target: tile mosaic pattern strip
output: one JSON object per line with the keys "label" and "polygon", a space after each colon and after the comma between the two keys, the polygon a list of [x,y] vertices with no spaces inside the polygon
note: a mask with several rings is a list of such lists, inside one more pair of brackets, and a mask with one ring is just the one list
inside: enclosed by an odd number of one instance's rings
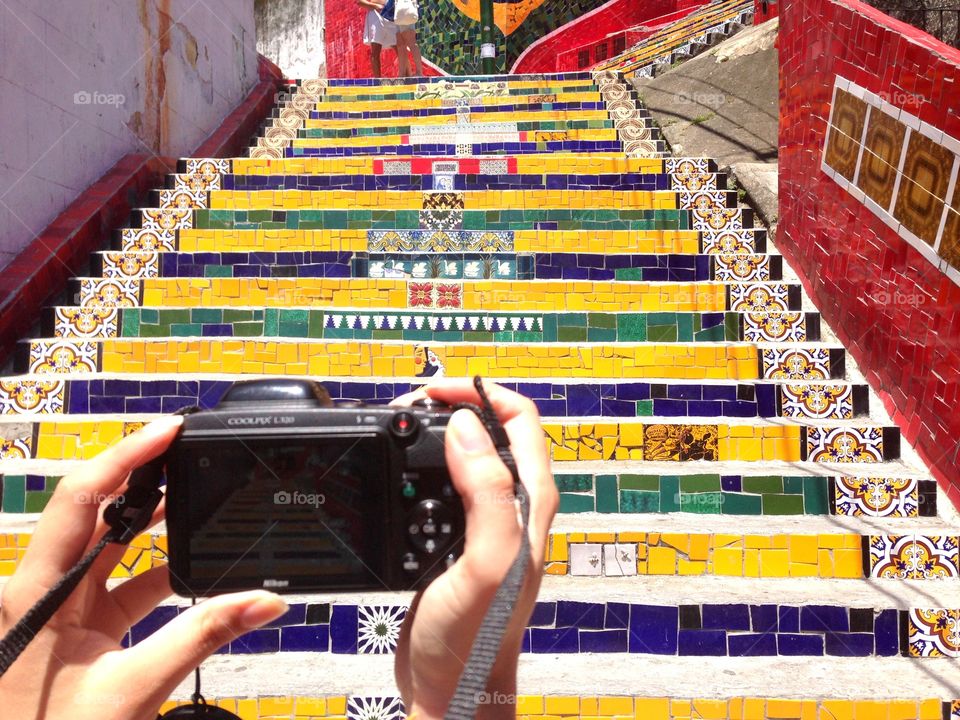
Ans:
{"label": "tile mosaic pattern strip", "polygon": [[[788,605],[708,604],[669,606],[619,603],[590,603],[560,600],[538,602],[525,634],[523,652],[552,654],[581,653],[630,653],[675,656],[729,656],[793,656],[888,657],[900,654],[900,618],[897,610],[821,605]],[[391,633],[403,608],[316,603],[291,605],[287,614],[267,628],[242,636],[218,652],[222,654],[252,654],[299,651],[326,652],[337,654],[364,654],[363,649],[370,640],[369,618],[377,616],[382,627],[377,637],[386,653],[395,651]],[[135,644],[187,607],[163,606],[132,628],[125,643]]]}
{"label": "tile mosaic pattern strip", "polygon": [[916,116],[894,106],[852,81],[837,75],[835,81],[830,120],[825,137],[821,167],[825,173],[862,203],[956,283],[960,283],[960,225],[958,221],[960,190],[949,196],[949,188],[955,186],[960,164],[960,141],[921,121]]}
{"label": "tile mosaic pattern strip", "polygon": [[873,578],[922,580],[939,579],[955,580],[960,577],[960,536],[937,536],[917,534],[905,535],[869,535],[869,552],[865,551],[865,571]]}
{"label": "tile mosaic pattern strip", "polygon": [[[611,696],[543,695],[519,695],[516,699],[517,716],[533,720],[576,720],[582,718],[656,718],[660,720],[688,720],[693,717],[715,720],[746,720],[754,718],[777,718],[781,720],[807,720],[820,717],[843,718],[850,720],[951,720],[951,707],[960,705],[960,701],[943,701],[938,698],[886,700],[822,699],[803,699],[740,697],[726,699]],[[400,720],[406,715],[399,697],[335,696],[287,696],[283,697],[261,696],[236,698],[207,698],[208,703],[239,715],[246,720]],[[182,703],[169,701],[160,708],[161,715]]]}
{"label": "tile mosaic pattern strip", "polygon": [[936,507],[937,489],[936,481],[903,478],[867,477],[838,477],[830,503],[834,509],[834,514],[850,516],[885,517],[935,517],[937,513]]}
{"label": "tile mosaic pattern strip", "polygon": [[546,560],[546,574],[592,577],[617,577],[655,575],[676,576],[712,575],[735,577],[770,577],[864,578],[862,557],[864,538],[857,534],[760,536],[729,534],[721,535],[676,533],[612,533],[551,533]]}

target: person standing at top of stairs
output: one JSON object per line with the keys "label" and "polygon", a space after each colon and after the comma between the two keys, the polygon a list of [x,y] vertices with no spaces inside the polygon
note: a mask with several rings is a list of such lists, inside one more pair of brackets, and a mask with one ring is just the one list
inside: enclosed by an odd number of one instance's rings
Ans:
{"label": "person standing at top of stairs", "polygon": [[415,75],[419,77],[424,76],[421,54],[416,38],[416,23],[410,24],[400,24],[396,22],[396,0],[387,0],[379,12],[385,23],[394,26],[396,35],[396,48],[398,60],[398,77],[411,77],[410,57],[412,54],[414,65]]}
{"label": "person standing at top of stairs", "polygon": [[372,77],[382,77],[382,64],[381,59],[383,46],[392,47],[396,50],[397,40],[396,27],[393,22],[387,22],[380,13],[385,4],[377,0],[356,0],[358,6],[367,9],[364,25],[363,43],[371,47],[371,67]]}

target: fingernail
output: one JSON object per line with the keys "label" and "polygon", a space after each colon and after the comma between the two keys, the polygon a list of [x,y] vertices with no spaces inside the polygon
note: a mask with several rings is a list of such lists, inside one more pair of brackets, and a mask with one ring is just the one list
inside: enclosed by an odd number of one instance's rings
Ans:
{"label": "fingernail", "polygon": [[288,605],[282,598],[275,594],[263,592],[257,599],[244,610],[240,618],[241,625],[246,629],[252,629],[257,628],[283,615],[288,609]]}
{"label": "fingernail", "polygon": [[487,452],[493,449],[493,444],[487,431],[474,413],[468,410],[457,411],[451,420],[451,426],[454,432],[454,438],[458,445],[466,452],[475,453]]}
{"label": "fingernail", "polygon": [[168,415],[152,421],[145,426],[143,430],[152,434],[161,434],[167,431],[172,427],[177,427],[181,425],[183,421],[183,416],[177,415]]}

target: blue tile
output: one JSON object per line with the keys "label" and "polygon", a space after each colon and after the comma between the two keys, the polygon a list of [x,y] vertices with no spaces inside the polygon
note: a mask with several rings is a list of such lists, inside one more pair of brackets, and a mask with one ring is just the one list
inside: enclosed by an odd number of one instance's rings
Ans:
{"label": "blue tile", "polygon": [[331,621],[329,628],[331,647],[333,653],[356,654],[357,650],[358,620],[358,610],[356,605],[336,605],[332,608]]}
{"label": "blue tile", "polygon": [[800,631],[800,613],[798,607],[788,606],[779,606],[779,628],[780,632],[795,633]]}
{"label": "blue tile", "polygon": [[774,605],[750,605],[751,626],[754,631],[764,633],[778,631],[778,606]]}
{"label": "blue tile", "polygon": [[880,656],[895,656],[899,654],[898,612],[894,609],[887,609],[882,611],[875,617],[874,626],[876,654]]}
{"label": "blue tile", "polygon": [[531,631],[530,629],[525,629],[522,636],[521,653],[527,653],[531,652],[531,639],[530,635]]}
{"label": "blue tile", "polygon": [[601,603],[590,603],[567,601],[557,601],[556,622],[556,627],[577,627],[583,629],[603,629],[604,623],[605,605]]}
{"label": "blue tile", "polygon": [[287,612],[277,619],[263,627],[280,627],[294,625],[302,625],[306,620],[306,604],[302,603],[290,604]]}
{"label": "blue tile", "polygon": [[152,634],[177,616],[177,606],[159,606],[151,612],[139,622],[132,626],[130,631],[132,642],[135,644]]}
{"label": "blue tile", "polygon": [[[281,651],[298,651],[325,652],[329,650],[341,653],[356,653],[356,642],[354,642],[352,650],[338,649],[331,647],[331,625],[308,625],[288,626],[281,629]],[[337,608],[333,608],[335,614]]]}
{"label": "blue tile", "polygon": [[742,492],[742,476],[721,476],[721,490],[727,492]]}
{"label": "blue tile", "polygon": [[618,630],[586,631],[580,632],[580,652],[600,652],[604,653],[611,652],[625,653],[628,649],[628,632],[625,628]]}
{"label": "blue tile", "polygon": [[757,403],[761,417],[776,417],[776,394],[779,390],[779,385],[771,383],[758,383],[754,384]]}
{"label": "blue tile", "polygon": [[535,628],[529,629],[531,640],[531,653],[579,653],[579,630],[573,627],[557,629]]}
{"label": "blue tile", "polygon": [[713,400],[736,401],[736,386],[726,385],[703,385],[703,400]]}
{"label": "blue tile", "polygon": [[276,628],[268,628],[255,630],[236,639],[230,643],[230,650],[231,654],[242,653],[274,653],[280,651],[280,630]]}
{"label": "blue tile", "polygon": [[765,633],[735,634],[729,636],[729,656],[734,657],[767,656],[777,656],[777,649],[776,634],[772,632]]}
{"label": "blue tile", "polygon": [[682,656],[725,656],[727,652],[727,633],[722,630],[679,630],[678,654]]}
{"label": "blue tile", "polygon": [[630,605],[630,625],[629,652],[674,655],[677,650],[678,617],[679,613],[678,607],[639,605]]}
{"label": "blue tile", "polygon": [[556,619],[556,602],[537,602],[527,626],[554,626]]}
{"label": "blue tile", "polygon": [[824,653],[824,643],[823,636],[819,635],[807,635],[791,633],[778,633],[777,638],[779,656],[822,656]]}
{"label": "blue tile", "polygon": [[849,632],[849,624],[847,608],[834,606],[811,605],[802,607],[800,617],[800,628],[801,632],[818,631]]}
{"label": "blue tile", "polygon": [[715,629],[749,631],[751,627],[749,606],[745,604],[703,604],[702,609],[702,628],[706,630]]}
{"label": "blue tile", "polygon": [[629,619],[630,609],[628,604],[624,603],[615,603],[611,602],[606,604],[606,610],[604,627],[607,629],[625,629],[629,627]]}
{"label": "blue tile", "polygon": [[667,397],[670,399],[685,400],[700,400],[703,392],[703,386],[698,384],[692,384],[688,385],[667,385]]}
{"label": "blue tile", "polygon": [[874,651],[874,635],[869,633],[836,633],[828,632],[825,636],[825,655],[852,657],[864,657],[871,656]]}

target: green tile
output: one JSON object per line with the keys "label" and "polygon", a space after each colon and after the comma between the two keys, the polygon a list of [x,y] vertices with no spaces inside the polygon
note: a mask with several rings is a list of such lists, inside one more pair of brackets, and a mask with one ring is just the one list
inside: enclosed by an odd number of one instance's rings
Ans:
{"label": "green tile", "polygon": [[648,341],[653,342],[676,342],[678,338],[677,333],[677,327],[675,326],[650,326],[648,329]]}
{"label": "green tile", "polygon": [[596,478],[596,511],[603,513],[615,513],[619,511],[618,502],[617,476],[613,475],[598,475]]}
{"label": "green tile", "polygon": [[658,475],[651,475],[647,476],[632,474],[621,474],[619,484],[621,490],[638,490],[659,492],[662,478]]}
{"label": "green tile", "polygon": [[615,329],[589,328],[587,332],[587,342],[606,343],[617,343],[617,333]]}
{"label": "green tile", "polygon": [[587,339],[587,328],[580,328],[560,327],[558,330],[558,342],[565,343],[585,342]]}
{"label": "green tile", "polygon": [[762,515],[762,503],[761,496],[757,495],[747,495],[740,493],[734,493],[724,492],[722,495],[722,514],[727,515]]}
{"label": "green tile", "polygon": [[35,492],[27,492],[25,500],[25,512],[30,513],[39,513],[43,511],[52,495],[53,492],[41,491]]}
{"label": "green tile", "polygon": [[689,493],[681,492],[681,511],[686,512],[700,514],[720,514],[723,501],[722,493],[718,492],[694,493]]}
{"label": "green tile", "polygon": [[647,340],[647,320],[644,314],[638,313],[620,314],[617,317],[617,323],[618,341],[623,342],[643,342]]}
{"label": "green tile", "polygon": [[617,320],[615,315],[611,313],[591,313],[587,315],[587,322],[590,327],[608,329],[615,329]]}
{"label": "green tile", "polygon": [[804,498],[800,495],[764,494],[762,506],[764,515],[800,515],[804,513]]}
{"label": "green tile", "polygon": [[155,324],[159,322],[159,310],[148,308],[142,308],[139,310],[140,322],[146,324]]}
{"label": "green tile", "polygon": [[121,327],[121,337],[139,337],[141,313],[135,308],[126,308],[120,310],[122,322]]}
{"label": "green tile", "polygon": [[224,322],[222,310],[214,308],[193,308],[191,316],[191,322],[205,324],[218,324]]}
{"label": "green tile", "polygon": [[559,513],[567,513],[594,512],[594,499],[592,495],[582,495],[565,493],[560,493]]}
{"label": "green tile", "polygon": [[725,314],[724,328],[727,341],[739,341],[740,337],[740,313],[729,312]]}
{"label": "green tile", "polygon": [[747,493],[756,493],[760,494],[769,493],[782,493],[784,489],[783,486],[783,478],[780,476],[755,476],[753,477],[743,477],[742,482],[742,490]]}
{"label": "green tile", "polygon": [[803,492],[804,506],[805,513],[811,515],[825,515],[829,513],[829,480],[825,477],[808,477],[804,479],[804,488]]}
{"label": "green tile", "polygon": [[783,492],[787,494],[802,494],[805,478],[801,477],[783,477]]}
{"label": "green tile", "polygon": [[262,322],[237,322],[232,325],[234,337],[262,337],[264,327]]}
{"label": "green tile", "polygon": [[690,313],[677,313],[677,338],[683,341],[689,341],[693,339],[692,316]]}
{"label": "green tile", "polygon": [[170,335],[180,337],[185,337],[202,336],[202,327],[200,324],[192,323],[175,323],[170,325]]}
{"label": "green tile", "polygon": [[225,308],[222,311],[222,322],[226,323],[245,322],[253,320],[262,320],[263,311],[254,311],[245,309]]}
{"label": "green tile", "polygon": [[24,512],[25,500],[25,488],[26,476],[13,476],[9,475],[0,477],[2,481],[2,512],[20,513]]}
{"label": "green tile", "polygon": [[279,309],[273,308],[266,308],[264,315],[264,329],[263,333],[265,337],[274,337],[278,336],[279,330]]}
{"label": "green tile", "polygon": [[660,494],[655,492],[632,490],[620,490],[620,507],[622,513],[657,513],[661,511],[660,506]]}
{"label": "green tile", "polygon": [[593,476],[589,474],[554,474],[554,480],[559,492],[589,492],[593,490]]}
{"label": "green tile", "polygon": [[636,415],[639,417],[648,417],[653,416],[653,400],[640,400],[636,402]]}
{"label": "green tile", "polygon": [[660,504],[661,512],[676,512],[680,510],[680,478],[677,476],[662,476],[660,480]]}
{"label": "green tile", "polygon": [[643,280],[643,268],[620,268],[615,270],[614,278],[618,281],[634,281],[638,282]]}
{"label": "green tile", "polygon": [[233,266],[215,265],[208,265],[204,267],[204,277],[209,278],[229,278],[233,277]]}
{"label": "green tile", "polygon": [[708,474],[680,476],[680,489],[681,493],[702,493],[707,492],[720,491],[721,487],[720,475]]}

